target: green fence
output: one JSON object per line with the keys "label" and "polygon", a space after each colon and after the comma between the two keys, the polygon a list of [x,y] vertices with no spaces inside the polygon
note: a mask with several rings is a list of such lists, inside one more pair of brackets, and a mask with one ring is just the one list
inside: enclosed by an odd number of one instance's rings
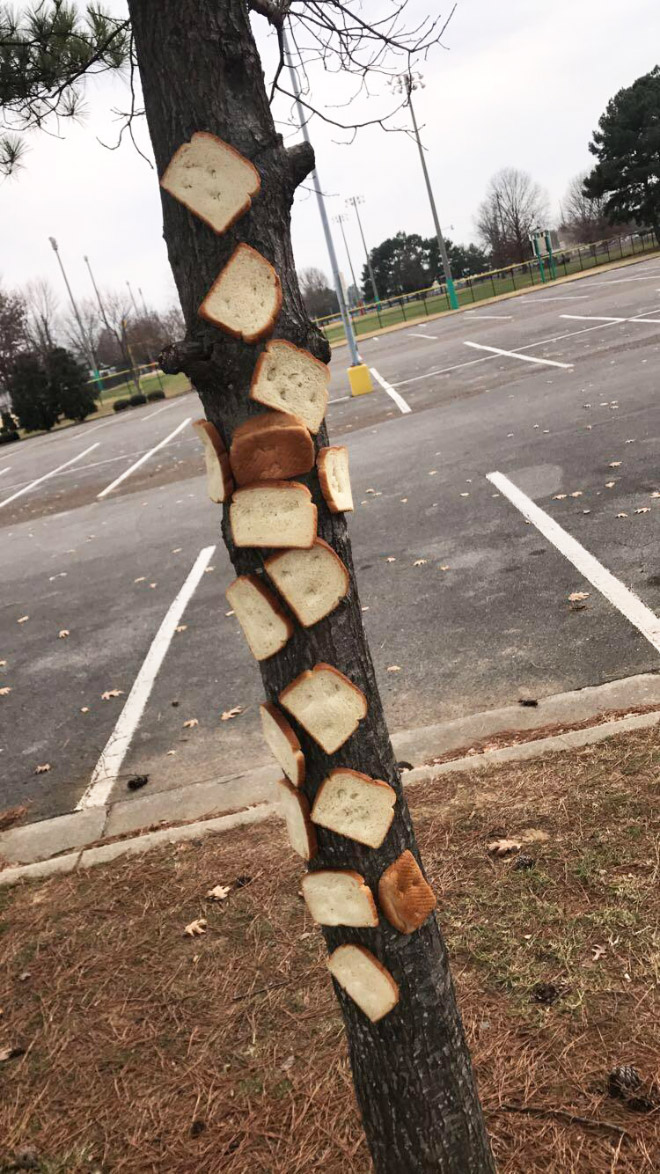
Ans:
{"label": "green fence", "polygon": [[[450,309],[446,286],[437,286],[426,289],[393,296],[380,301],[351,308],[350,315],[355,335],[361,336],[401,322],[418,322],[424,318]],[[556,250],[553,257],[556,278],[596,268],[611,262],[657,250],[658,243],[652,230],[602,241],[589,245]],[[492,297],[542,284],[552,284],[553,279],[547,258],[543,258],[543,273],[538,259],[509,267],[455,280],[456,291],[460,306],[469,305]],[[331,343],[345,338],[344,328],[338,315],[315,320]]]}

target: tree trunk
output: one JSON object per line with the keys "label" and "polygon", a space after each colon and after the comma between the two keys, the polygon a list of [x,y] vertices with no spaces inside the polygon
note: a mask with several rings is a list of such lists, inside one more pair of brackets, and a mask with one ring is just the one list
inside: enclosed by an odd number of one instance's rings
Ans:
{"label": "tree trunk", "polygon": [[[219,237],[172,198],[163,192],[164,235],[188,330],[187,342],[169,349],[169,363],[187,372],[199,392],[207,415],[228,445],[235,428],[258,409],[246,396],[259,348],[236,341],[197,318],[198,306],[238,242],[246,241],[274,264],[283,286],[283,309],[274,333],[328,360],[329,346],[307,318],[297,283],[290,238],[290,208],[296,187],[313,167],[313,151],[304,144],[285,150],[273,123],[245,0],[129,0],[147,114],[159,175],[177,148],[198,129],[213,132],[242,152],[261,172],[262,188],[251,209],[229,232]],[[324,931],[329,950],[345,942],[362,943],[391,971],[400,988],[400,1002],[390,1014],[374,1026],[339,988],[357,1096],[377,1174],[485,1174],[494,1170],[442,940],[434,917],[413,935],[401,936],[383,918],[377,929],[332,928]],[[275,702],[281,689],[303,670],[325,660],[347,674],[368,699],[368,714],[358,730],[334,756],[326,756],[301,728],[297,728],[307,763],[306,792],[309,800],[332,767],[350,767],[392,784],[398,795],[395,820],[381,849],[373,850],[318,828],[319,854],[312,866],[349,867],[359,870],[374,889],[383,870],[407,847],[419,858],[391,746],[364,631],[344,516],[327,511],[315,472],[302,479],[310,486],[319,512],[319,535],[332,545],[352,573],[349,596],[333,613],[309,630],[297,629],[283,651],[260,665],[266,696]],[[237,573],[255,572],[264,564],[259,551],[233,548],[225,510],[222,532]],[[317,444],[328,443],[324,425]]]}

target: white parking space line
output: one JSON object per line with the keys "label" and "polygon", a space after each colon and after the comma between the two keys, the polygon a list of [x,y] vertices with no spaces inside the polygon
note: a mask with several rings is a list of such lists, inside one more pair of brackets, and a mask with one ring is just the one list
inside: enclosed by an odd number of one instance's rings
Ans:
{"label": "white parking space line", "polygon": [[464,345],[477,349],[487,351],[498,355],[515,358],[522,361],[538,364],[547,365],[558,368],[569,369],[573,367],[573,363],[562,363],[554,360],[540,359],[536,357],[520,353],[473,342],[464,340]]}
{"label": "white parking space line", "polygon": [[177,401],[175,400],[146,415],[142,417],[140,422],[145,422],[152,419],[156,416],[165,411],[168,410],[176,405]]}
{"label": "white parking space line", "polygon": [[433,336],[428,334],[421,333],[409,332],[409,337],[421,338],[424,339],[433,340],[433,341],[437,340],[437,336]]}
{"label": "white parking space line", "polygon": [[154,638],[110,737],[103,750],[94,770],[89,784],[77,805],[76,810],[98,807],[105,804],[116,781],[156,679],[178,624],[204,573],[215,551],[216,546],[209,546],[201,550],[181,589],[170,606]]}
{"label": "white parking space line", "polygon": [[108,486],[97,495],[97,499],[102,499],[113,490],[148,460],[157,452],[166,445],[184,428],[190,423],[192,417],[188,417],[182,422],[163,440],[158,444],[148,451],[126,470]]}
{"label": "white parking space line", "polygon": [[[588,300],[591,295],[557,295],[549,296],[546,295],[533,298],[534,302],[547,302],[569,300]],[[528,298],[523,299],[528,301]]]}
{"label": "white parking space line", "polygon": [[372,374],[377,381],[393,400],[403,415],[409,413],[412,410],[405,400],[379,373],[374,367],[370,368]]}
{"label": "white parking space line", "polygon": [[615,323],[621,323],[630,322],[652,324],[660,324],[660,319],[656,318],[630,317],[592,316],[587,316],[567,314],[561,314],[560,318],[587,321],[605,321]]}
{"label": "white parking space line", "polygon": [[2,508],[45,481],[54,476],[63,469],[80,460],[91,451],[98,447],[100,442],[96,442],[80,453],[66,462],[24,486],[9,497],[0,503],[0,508]]}
{"label": "white parking space line", "polygon": [[657,272],[655,275],[639,276],[634,276],[616,279],[601,281],[591,281],[590,284],[594,286],[608,286],[616,284],[634,281],[653,281],[658,279]]}
{"label": "white parking space line", "polygon": [[487,478],[564,556],[596,589],[634,625],[656,650],[660,652],[660,619],[630,589],[626,587],[575,539],[500,472],[487,473]]}
{"label": "white parking space line", "polygon": [[513,315],[501,314],[484,314],[473,311],[467,311],[466,314],[473,318],[495,320],[509,320],[513,318]]}
{"label": "white parking space line", "polygon": [[11,468],[10,466],[7,466],[0,470],[0,476],[7,472],[9,472]]}
{"label": "white parking space line", "polygon": [[335,398],[328,401],[329,404],[333,404],[337,403],[346,402],[353,398],[349,395],[345,395],[340,397]]}

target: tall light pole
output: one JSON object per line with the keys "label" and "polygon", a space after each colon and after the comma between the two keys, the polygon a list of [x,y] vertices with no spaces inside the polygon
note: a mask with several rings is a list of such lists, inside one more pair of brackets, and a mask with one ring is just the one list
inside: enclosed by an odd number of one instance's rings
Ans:
{"label": "tall light pole", "polygon": [[448,295],[450,307],[456,310],[459,305],[456,293],[445,243],[440,224],[420,136],[412,100],[412,91],[424,86],[420,74],[409,71],[401,75],[394,81],[398,91],[404,93],[410,110],[421,163],[435,227]]}
{"label": "tall light pole", "polygon": [[380,304],[380,299],[377,288],[369,252],[366,243],[361,220],[358,209],[358,205],[364,203],[364,198],[361,196],[354,196],[347,198],[346,203],[352,205],[355,211],[356,216],[364,249],[375,302]]}
{"label": "tall light pole", "polygon": [[[317,169],[315,168],[309,176],[315,191],[332,272],[333,281],[351,357],[351,368],[361,368],[359,380],[356,371],[352,381],[350,368],[349,377],[352,390],[360,382],[365,392],[373,390],[369,373],[359,354],[350,316],[345,301],[341,284],[337,259]],[[285,31],[283,27],[283,48],[288,61],[288,66],[296,102],[297,113],[304,140],[310,143],[306,116],[300,100],[300,91],[297,75],[289,49]]]}
{"label": "tall light pole", "polygon": [[88,269],[101,314],[102,319],[109,333],[113,335],[117,341],[124,360],[128,364],[134,385],[139,389],[139,383],[136,381],[131,359],[130,354],[124,344],[123,336],[115,329],[111,325],[108,319],[104,304],[97,286],[88,256],[84,255],[84,260]]}
{"label": "tall light pole", "polygon": [[133,306],[137,318],[139,318],[139,312],[135,298],[129,281],[127,279],[126,283]]}
{"label": "tall light pole", "polygon": [[359,288],[357,283],[350,253],[344,229],[344,224],[347,219],[345,214],[340,213],[332,217],[334,221],[339,224],[344,244],[353,283],[354,299],[356,305],[359,300]]}
{"label": "tall light pole", "polygon": [[55,252],[79,329],[82,344],[87,353],[88,360],[91,360],[91,365],[94,378],[101,387],[100,378],[98,367],[92,344],[90,342],[84,329],[78,308],[73,295],[59,251],[57,240],[53,237],[48,237],[49,241],[54,252]]}

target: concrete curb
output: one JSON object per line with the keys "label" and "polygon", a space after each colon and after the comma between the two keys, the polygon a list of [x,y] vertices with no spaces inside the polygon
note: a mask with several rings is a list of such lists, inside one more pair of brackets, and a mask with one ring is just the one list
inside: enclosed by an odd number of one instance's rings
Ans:
{"label": "concrete curb", "polygon": [[[237,813],[198,821],[137,836],[0,871],[0,887],[10,886],[21,880],[38,879],[110,862],[123,856],[138,855],[164,845],[187,841],[262,822],[277,813],[277,805],[271,801]],[[563,752],[599,742],[622,733],[652,727],[660,723],[660,711],[617,719],[589,728],[463,757],[435,766],[423,766],[407,772],[402,780],[405,787],[435,780],[452,773],[479,771],[503,763],[528,760],[549,753]]]}

